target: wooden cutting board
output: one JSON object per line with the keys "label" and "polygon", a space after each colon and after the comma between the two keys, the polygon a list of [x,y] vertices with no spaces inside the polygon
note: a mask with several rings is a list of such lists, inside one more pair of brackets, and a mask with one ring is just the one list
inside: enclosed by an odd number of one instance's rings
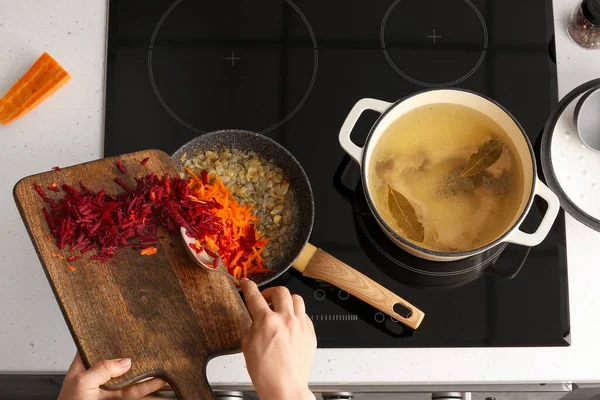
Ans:
{"label": "wooden cutting board", "polygon": [[[53,242],[48,241],[49,229],[42,213],[44,203],[32,186],[35,182],[45,189],[54,182],[59,186],[65,183],[78,187],[80,181],[94,192],[104,189],[111,195],[123,191],[114,181],[118,175],[131,187],[135,186],[134,178],[153,172],[160,176],[167,173],[173,176],[177,172],[167,153],[156,150],[149,150],[91,162],[27,177],[18,182],[14,189],[15,200],[54,293],[78,348],[88,367],[102,360],[126,357],[132,358],[133,366],[128,373],[107,383],[106,389],[119,389],[136,381],[151,376],[161,377],[169,382],[181,400],[214,399],[205,373],[207,361],[215,356],[239,351],[242,337],[249,327],[250,321],[246,308],[231,281],[223,274],[213,273],[197,266],[187,253],[180,236],[165,231],[161,233],[166,237],[158,243],[158,253],[152,256],[140,256],[139,250],[120,249],[110,262],[102,263],[91,260],[92,251],[72,263],[66,262],[66,257],[80,252],[60,251]],[[126,175],[121,173],[116,166],[117,160],[121,160],[127,171]],[[63,194],[46,190],[47,196],[58,198]],[[139,163],[146,157],[151,157],[145,166]],[[65,260],[54,257],[52,253],[63,254]],[[73,273],[68,265],[76,269]]]}

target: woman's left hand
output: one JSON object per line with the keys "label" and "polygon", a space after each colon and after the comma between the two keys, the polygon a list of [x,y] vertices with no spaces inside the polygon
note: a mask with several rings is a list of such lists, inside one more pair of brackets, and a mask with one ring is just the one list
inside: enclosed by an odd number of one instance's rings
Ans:
{"label": "woman's left hand", "polygon": [[107,382],[112,378],[120,376],[127,372],[131,367],[131,360],[126,358],[122,359],[101,361],[90,368],[87,371],[79,354],[77,353],[67,373],[60,393],[57,400],[137,400],[142,398],[166,385],[166,382],[161,379],[157,378],[133,385],[120,391],[108,391],[100,388],[101,385]]}

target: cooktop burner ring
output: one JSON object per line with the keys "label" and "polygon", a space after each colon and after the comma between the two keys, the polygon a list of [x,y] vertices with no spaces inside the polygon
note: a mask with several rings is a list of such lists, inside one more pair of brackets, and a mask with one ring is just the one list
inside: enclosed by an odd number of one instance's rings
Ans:
{"label": "cooktop burner ring", "polygon": [[[442,264],[452,265],[454,269],[451,268],[447,271],[437,271],[427,270],[412,266],[395,257],[378,242],[371,231],[372,228],[376,233],[381,235],[382,239],[395,246],[379,227],[375,222],[376,227],[370,228],[365,224],[365,218],[377,221],[366,205],[367,210],[362,210],[358,197],[365,196],[362,185],[359,171],[354,171],[353,181],[357,185],[353,195],[353,207],[359,226],[372,246],[383,256],[392,263],[401,267],[413,273],[423,275],[434,277],[454,277],[471,273],[478,270],[482,270],[495,260],[505,249],[509,243],[502,243],[495,247],[479,255],[460,260],[449,262],[434,262],[421,259],[415,256],[410,255],[398,247],[392,250],[401,252],[402,256],[414,259],[415,262]],[[456,269],[453,264],[468,262],[472,260],[473,264],[464,268]],[[478,256],[484,257],[481,260],[477,261]]]}
{"label": "cooktop burner ring", "polygon": [[[380,32],[380,40],[383,53],[387,61],[394,70],[405,79],[417,85],[430,88],[442,88],[456,85],[467,79],[477,71],[484,59],[487,51],[488,43],[488,32],[486,24],[482,14],[470,0],[463,0],[466,4],[470,6],[477,16],[481,24],[483,31],[483,43],[480,56],[475,65],[464,75],[454,80],[447,82],[435,83],[431,83],[420,80],[413,77],[408,74],[401,69],[392,58],[386,46],[385,31],[386,25],[391,14],[394,9],[402,0],[396,0],[387,10],[382,21]],[[433,34],[427,37],[432,39],[434,44],[436,39],[443,36],[437,36],[434,28],[433,30]]]}
{"label": "cooktop burner ring", "polygon": [[[149,44],[147,60],[147,66],[151,85],[156,96],[164,109],[179,123],[185,127],[199,134],[208,132],[199,128],[188,122],[177,114],[167,103],[159,90],[155,80],[153,66],[153,52],[156,39],[163,23],[171,13],[184,0],[176,0],[165,12],[159,20],[154,30]],[[292,0],[284,0],[300,17],[304,23],[309,33],[313,49],[313,68],[310,82],[303,96],[294,109],[287,114],[284,118],[264,129],[255,129],[259,133],[264,134],[277,128],[285,123],[295,115],[305,103],[313,89],[316,80],[318,68],[318,47],[315,34],[308,20],[304,14]],[[235,60],[233,53],[230,59]]]}
{"label": "cooktop burner ring", "polygon": [[[503,243],[497,247],[495,252],[486,259],[477,264],[459,271],[437,272],[433,272],[413,267],[393,257],[387,250],[383,249],[373,237],[364,223],[362,212],[358,217],[358,221],[365,234],[373,246],[386,258],[393,263],[405,269],[418,274],[431,276],[442,277],[446,276],[447,277],[466,274],[481,269],[487,265],[499,255],[501,254],[508,245],[508,243]],[[419,259],[415,256],[412,256],[417,260]],[[399,252],[404,250],[398,249]],[[373,217],[371,215],[366,217]]]}

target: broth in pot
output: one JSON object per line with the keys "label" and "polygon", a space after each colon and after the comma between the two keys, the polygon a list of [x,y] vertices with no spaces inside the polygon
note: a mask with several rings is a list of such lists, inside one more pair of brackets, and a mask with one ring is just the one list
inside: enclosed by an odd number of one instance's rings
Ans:
{"label": "broth in pot", "polygon": [[435,251],[450,252],[468,251],[484,246],[500,237],[509,229],[519,209],[523,193],[523,169],[515,147],[508,135],[495,121],[478,111],[462,105],[439,103],[419,107],[403,115],[386,130],[376,144],[370,159],[368,186],[376,209],[390,227],[403,237],[421,246]]}

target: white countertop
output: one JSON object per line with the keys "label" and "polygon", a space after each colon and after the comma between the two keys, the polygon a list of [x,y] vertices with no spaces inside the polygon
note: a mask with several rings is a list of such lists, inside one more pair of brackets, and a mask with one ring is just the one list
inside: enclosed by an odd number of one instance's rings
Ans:
{"label": "white countertop", "polygon": [[[106,29],[106,3],[96,0],[69,1],[65,0],[3,0],[0,4],[0,93],[4,93],[43,51],[49,51],[72,75],[72,81],[27,116],[6,127],[0,125],[0,145],[3,155],[0,161],[1,202],[0,223],[5,227],[0,234],[0,372],[43,373],[65,372],[76,349],[12,200],[12,187],[21,177],[61,165],[70,165],[102,157],[103,139],[104,70]],[[583,383],[600,382],[600,370],[596,364],[600,354],[600,274],[600,254],[595,247],[600,243],[600,233],[588,229],[567,215],[568,260],[572,345],[566,348],[472,349],[410,349],[318,350],[311,377],[312,385],[353,385],[364,384],[395,385],[460,383],[471,384],[572,382]],[[560,97],[581,83],[600,76],[600,51],[585,51],[572,44],[565,33],[565,19],[578,0],[556,0],[554,8]],[[247,386],[250,382],[241,355],[216,358],[208,366],[209,381],[220,386]]]}

